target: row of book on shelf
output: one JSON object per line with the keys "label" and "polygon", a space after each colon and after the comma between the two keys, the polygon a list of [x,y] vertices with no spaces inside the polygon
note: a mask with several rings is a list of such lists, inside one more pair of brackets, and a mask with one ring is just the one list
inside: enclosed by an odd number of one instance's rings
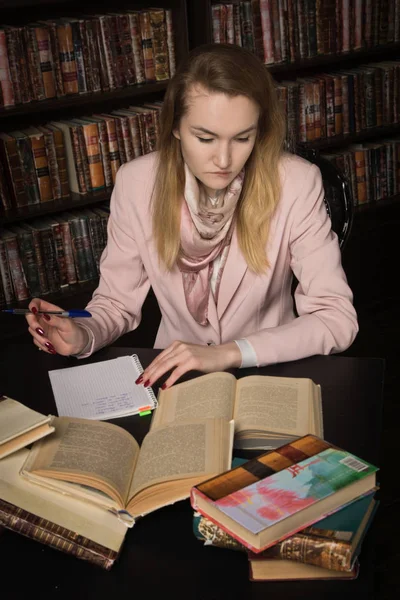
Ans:
{"label": "row of book on shelf", "polygon": [[50,217],[45,217],[0,229],[0,307],[32,297],[40,297],[57,292],[71,285],[97,279],[99,275],[100,258],[107,241],[107,224],[109,216],[108,203],[103,203],[90,209],[73,210]]}
{"label": "row of book on shelf", "polygon": [[[47,217],[39,218],[0,229],[0,308],[13,302],[57,292],[70,285],[96,279],[99,275],[100,258],[107,242],[107,225],[109,214],[109,203],[105,202],[91,208],[77,209]],[[400,191],[400,138],[391,138],[374,143],[354,144],[336,152],[321,154],[321,157],[331,161],[347,180],[355,206],[380,200],[397,195]]]}
{"label": "row of book on shelf", "polygon": [[[0,525],[110,570],[120,553],[126,534],[134,536],[136,521],[168,504],[190,499],[193,515],[192,524],[194,535],[203,545],[223,548],[225,552],[240,552],[249,563],[251,579],[354,579],[358,575],[363,541],[379,504],[376,494],[378,488],[377,467],[324,439],[321,388],[310,379],[253,375],[237,379],[233,373],[219,372],[200,376],[159,392],[149,430],[140,448],[133,437],[120,427],[105,421],[113,416],[96,415],[94,387],[105,397],[98,380],[115,387],[116,376],[131,382],[141,370],[140,360],[128,356],[49,372],[59,416],[41,415],[9,397],[0,402],[1,422],[8,424],[6,435],[0,431],[0,479],[9,484],[0,488]],[[232,458],[233,448],[252,448],[260,451],[254,459]],[[75,416],[83,405],[94,413],[88,419]],[[213,403],[204,404],[204,389],[213,393]],[[115,450],[117,446],[120,469],[115,472]],[[72,399],[60,403],[66,388]],[[65,449],[61,464],[57,458],[61,447]],[[275,408],[278,397],[281,409],[277,419]],[[86,460],[91,466],[91,478],[87,478]],[[102,446],[101,465],[98,459],[98,443]],[[94,385],[78,385],[82,379]],[[95,468],[91,456],[91,452],[96,453]],[[86,448],[83,457],[76,449]],[[56,375],[63,376],[58,386]],[[22,415],[25,425],[21,431]]]}
{"label": "row of book on shelf", "polygon": [[212,5],[212,29],[213,41],[217,43],[230,43],[242,46],[257,54],[265,64],[292,62],[321,55],[338,54],[400,42],[400,0],[392,0],[388,2],[373,0],[333,0],[321,2],[305,2],[301,0],[249,0],[236,3],[216,3]]}
{"label": "row of book on shelf", "polygon": [[294,149],[298,143],[310,142],[335,136],[354,134],[375,127],[385,126],[398,123],[400,119],[400,60],[363,64],[357,68],[320,73],[290,81],[283,81],[276,84],[279,98],[287,119],[287,135],[289,148]]}
{"label": "row of book on shelf", "polygon": [[44,100],[72,94],[107,91],[145,82],[164,81],[173,76],[176,66],[172,13],[171,9],[152,8],[147,10],[138,10],[52,19],[30,23],[19,27],[3,25],[0,29],[0,106],[8,107],[37,100]]}
{"label": "row of book on shelf", "polygon": [[3,209],[17,208],[22,206],[41,203],[69,196],[70,192],[81,194],[100,191],[113,186],[119,166],[132,159],[155,150],[159,135],[159,115],[161,108],[161,101],[132,107],[76,118],[50,122],[40,126],[0,134],[0,198]]}
{"label": "row of book on shelf", "polygon": [[[0,134],[0,205],[4,210],[66,197],[71,192],[82,194],[113,187],[119,166],[132,159],[156,149],[159,137],[161,101],[151,103],[87,115],[81,117],[55,121],[39,126]],[[353,70],[319,74],[312,77],[276,83],[277,92],[287,121],[286,149],[294,153],[300,144],[340,135],[349,135],[373,128],[400,122],[400,61],[368,64]],[[363,195],[353,193],[356,202],[364,202]]]}

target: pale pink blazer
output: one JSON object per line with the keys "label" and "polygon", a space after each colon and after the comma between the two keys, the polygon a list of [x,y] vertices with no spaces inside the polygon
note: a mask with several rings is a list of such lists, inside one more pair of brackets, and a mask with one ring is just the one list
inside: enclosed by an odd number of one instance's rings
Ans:
{"label": "pale pink blazer", "polygon": [[[320,171],[316,166],[294,155],[285,155],[281,162],[282,194],[271,228],[267,251],[270,267],[263,275],[257,275],[249,269],[240,250],[234,233],[221,282],[217,305],[210,293],[207,326],[201,326],[191,316],[186,305],[181,274],[176,265],[169,273],[160,265],[152,236],[152,222],[150,200],[155,177],[156,153],[151,153],[123,165],[119,170],[112,196],[107,246],[102,256],[100,282],[88,307],[94,318],[81,320],[80,324],[90,329],[93,335],[91,347],[84,357],[140,325],[142,305],[151,285],[157,298],[162,316],[155,344],[155,348],[164,348],[176,340],[201,344],[213,343],[220,344],[245,337],[253,346],[260,365],[289,361],[309,356],[343,351],[351,345],[358,331],[357,318],[352,302],[352,294],[341,265],[341,255],[336,234],[332,233],[330,220],[323,202],[323,189]],[[292,270],[299,282],[295,296],[298,316],[294,314],[291,292]]]}

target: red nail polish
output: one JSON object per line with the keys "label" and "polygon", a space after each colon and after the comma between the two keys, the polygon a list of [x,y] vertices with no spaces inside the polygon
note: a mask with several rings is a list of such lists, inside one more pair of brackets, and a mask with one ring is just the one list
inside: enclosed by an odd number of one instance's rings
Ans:
{"label": "red nail polish", "polygon": [[32,307],[31,310],[31,311],[35,316],[38,311],[36,307]]}
{"label": "red nail polish", "polygon": [[44,331],[39,327],[35,329],[37,330],[36,331],[39,335],[44,336]]}
{"label": "red nail polish", "polygon": [[43,317],[48,321],[50,321],[51,318],[48,314],[44,314]]}
{"label": "red nail polish", "polygon": [[144,376],[140,375],[135,382],[135,384],[139,384],[142,383],[143,379],[143,377]]}
{"label": "red nail polish", "polygon": [[161,389],[164,390],[167,388],[167,384],[165,382],[163,385],[162,383]]}
{"label": "red nail polish", "polygon": [[45,345],[49,350],[50,352],[55,353],[56,353],[56,352],[53,346],[50,342],[46,342]]}
{"label": "red nail polish", "polygon": [[149,387],[150,383],[150,380],[146,380],[148,381],[145,381],[143,385],[145,386],[143,387]]}

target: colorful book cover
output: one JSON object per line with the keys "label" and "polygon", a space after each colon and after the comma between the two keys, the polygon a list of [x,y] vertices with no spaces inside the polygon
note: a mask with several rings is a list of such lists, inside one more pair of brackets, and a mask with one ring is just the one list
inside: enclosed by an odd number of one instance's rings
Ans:
{"label": "colorful book cover", "polygon": [[259,532],[339,491],[360,479],[377,471],[377,468],[345,451],[335,448],[329,448],[319,453],[268,477],[247,486],[215,501],[215,507],[254,534]]}

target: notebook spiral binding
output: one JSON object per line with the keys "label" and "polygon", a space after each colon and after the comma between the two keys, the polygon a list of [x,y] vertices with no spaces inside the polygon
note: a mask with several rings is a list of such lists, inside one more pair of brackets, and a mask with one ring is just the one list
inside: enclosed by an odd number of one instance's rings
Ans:
{"label": "notebook spiral binding", "polygon": [[[136,367],[139,374],[143,373],[143,367],[137,354],[133,354],[135,355],[131,355],[131,357]],[[158,402],[152,388],[148,387],[149,388],[145,388],[155,408],[158,406]]]}

